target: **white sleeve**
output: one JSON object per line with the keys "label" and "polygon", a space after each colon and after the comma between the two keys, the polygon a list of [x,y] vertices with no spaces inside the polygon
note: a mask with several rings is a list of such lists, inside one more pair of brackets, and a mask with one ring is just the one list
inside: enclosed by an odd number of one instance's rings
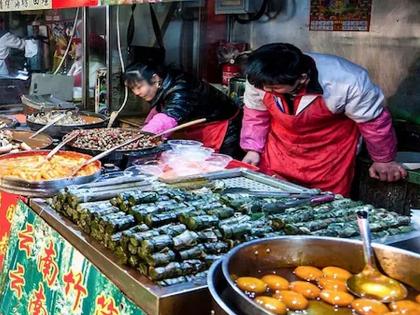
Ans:
{"label": "white sleeve", "polygon": [[247,80],[246,82],[244,96],[244,103],[247,108],[257,110],[266,111],[267,109],[263,103],[263,100],[265,93],[263,90],[258,89],[252,85]]}
{"label": "white sleeve", "polygon": [[362,123],[367,122],[376,118],[383,112],[384,106],[384,94],[380,88],[370,80],[367,71],[363,71],[354,86],[350,87],[349,92],[348,99],[345,105],[345,115],[357,123]]}
{"label": "white sleeve", "polygon": [[12,48],[22,50],[25,48],[25,41],[17,36],[11,33],[8,33],[4,35],[5,44],[8,48]]}

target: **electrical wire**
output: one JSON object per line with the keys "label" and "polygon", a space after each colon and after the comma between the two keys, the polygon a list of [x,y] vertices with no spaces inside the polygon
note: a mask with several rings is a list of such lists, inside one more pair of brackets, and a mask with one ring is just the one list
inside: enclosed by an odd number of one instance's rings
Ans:
{"label": "electrical wire", "polygon": [[238,15],[235,15],[235,21],[239,23],[240,24],[245,24],[250,23],[250,22],[259,20],[264,14],[267,9],[269,1],[270,0],[263,0],[262,4],[259,10],[253,15],[248,14],[249,18],[247,19],[240,18]]}
{"label": "electrical wire", "polygon": [[[120,29],[119,18],[119,10],[120,6],[117,6],[117,14],[116,12],[117,18],[117,22],[116,20],[117,26],[117,44],[118,48],[119,56],[121,67],[122,73],[126,72],[125,71],[125,66],[122,54],[121,43]],[[127,102],[128,98],[128,88],[129,87],[125,86],[125,94],[123,102],[119,110],[118,109],[118,114],[124,108]]]}
{"label": "electrical wire", "polygon": [[[116,16],[117,32],[117,44],[122,73],[126,72],[125,71],[125,66],[122,54],[121,43],[120,29],[119,18],[119,10],[120,6],[117,6]],[[108,128],[112,127],[113,124],[115,120],[119,114],[123,109],[127,103],[128,99],[128,88],[129,87],[125,86],[124,93],[125,93],[123,102],[118,110],[119,111],[113,112],[111,113],[108,124]],[[111,70],[113,66],[111,66],[109,70]],[[112,91],[108,91],[109,94]],[[109,77],[110,73],[108,73]]]}
{"label": "electrical wire", "polygon": [[65,52],[59,65],[53,74],[56,75],[60,70],[65,61],[70,50],[71,46],[75,33],[77,25],[77,22],[79,14],[79,8],[77,8],[73,26],[70,38]]}

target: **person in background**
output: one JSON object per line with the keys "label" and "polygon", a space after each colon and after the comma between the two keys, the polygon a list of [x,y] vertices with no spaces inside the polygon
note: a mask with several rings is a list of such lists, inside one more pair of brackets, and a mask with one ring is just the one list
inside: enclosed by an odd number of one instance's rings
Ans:
{"label": "person in background", "polygon": [[239,140],[241,117],[241,110],[223,93],[204,81],[195,79],[189,74],[150,62],[147,64],[137,63],[128,67],[123,78],[126,86],[137,96],[151,104],[151,110],[142,131],[156,134],[186,122],[202,118],[208,119],[205,123],[185,129],[183,138],[201,141],[207,147],[213,148],[215,151],[237,157],[242,157],[239,145]]}
{"label": "person in background", "polygon": [[[106,47],[106,43],[104,39],[100,36],[95,33],[90,33],[88,41],[89,45],[89,72],[89,88],[95,88],[96,80],[96,71],[101,68],[104,68],[105,66],[103,61]],[[68,73],[69,76],[73,76],[75,81],[74,82],[74,87],[81,87],[82,83],[82,65],[83,47],[81,41],[78,39],[76,39],[76,45],[74,54],[75,56],[75,60],[73,64]]]}
{"label": "person in background", "polygon": [[244,98],[245,103],[243,125],[241,135],[241,146],[247,153],[243,161],[260,167],[265,173],[278,176],[305,186],[330,191],[348,196],[350,191],[355,168],[355,161],[361,134],[366,144],[369,154],[374,162],[370,168],[370,176],[385,181],[396,181],[406,176],[406,170],[395,161],[396,151],[396,139],[389,112],[384,106],[384,95],[380,88],[371,81],[365,69],[345,59],[336,56],[316,53],[302,53],[300,49],[290,44],[282,43],[263,45],[249,56],[246,70],[247,80]]}
{"label": "person in background", "polygon": [[9,55],[10,49],[14,49],[25,50],[25,40],[22,39],[8,31],[6,28],[4,17],[0,16],[0,76],[9,76],[9,70],[7,66],[6,60]]}

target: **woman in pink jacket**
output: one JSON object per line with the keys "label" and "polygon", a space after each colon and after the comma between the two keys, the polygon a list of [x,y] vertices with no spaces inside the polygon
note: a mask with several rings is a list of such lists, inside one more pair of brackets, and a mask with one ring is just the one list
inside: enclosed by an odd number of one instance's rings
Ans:
{"label": "woman in pink jacket", "polygon": [[243,124],[241,135],[241,146],[247,153],[243,161],[258,166],[269,175],[276,175],[305,186],[317,188],[345,195],[349,194],[354,173],[356,154],[362,135],[370,155],[374,162],[370,168],[370,176],[385,181],[396,181],[406,176],[406,172],[402,166],[394,161],[396,153],[396,140],[389,112],[384,106],[384,96],[380,88],[371,81],[366,70],[350,61],[336,56],[321,54],[304,54],[296,47],[290,44],[277,43],[263,46],[250,55],[247,67],[247,82],[244,99],[245,104]]}

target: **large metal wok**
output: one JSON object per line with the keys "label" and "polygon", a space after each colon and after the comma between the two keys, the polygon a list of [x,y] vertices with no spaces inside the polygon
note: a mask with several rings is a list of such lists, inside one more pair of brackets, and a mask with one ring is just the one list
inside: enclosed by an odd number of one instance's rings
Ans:
{"label": "large metal wok", "polygon": [[[72,131],[76,129],[86,129],[101,128],[106,126],[109,119],[107,116],[100,114],[89,112],[85,112],[83,111],[78,114],[87,119],[97,119],[101,121],[86,124],[78,125],[64,125],[56,124],[48,128],[45,132],[49,135],[54,138],[60,138]],[[38,123],[31,120],[29,114],[27,117],[26,123],[32,130],[36,131],[40,129],[46,125],[44,124]],[[32,115],[41,115],[41,112]],[[66,112],[64,111],[56,111],[59,112]]]}
{"label": "large metal wok", "polygon": [[[237,287],[231,277],[233,275],[238,276],[255,275],[257,271],[268,272],[281,268],[294,267],[298,265],[311,265],[321,267],[334,265],[342,267],[354,273],[361,271],[364,265],[362,245],[360,241],[335,238],[300,236],[282,237],[258,240],[242,244],[231,251],[223,258],[222,265],[223,277],[221,277],[219,266],[213,266],[208,279],[210,291],[214,300],[218,304],[214,309],[216,314],[270,314],[254,303]],[[373,244],[379,267],[388,275],[420,291],[420,255],[411,252],[380,244]]]}
{"label": "large metal wok", "polygon": [[[118,166],[122,167],[126,166],[128,160],[132,160],[136,158],[141,158],[153,156],[164,151],[168,149],[167,145],[164,143],[162,138],[160,138],[157,145],[140,149],[130,150],[116,150],[105,157],[106,158],[101,159],[102,163],[111,163]],[[80,147],[73,144],[71,141],[67,146],[70,150],[90,155],[95,156],[105,151],[106,150],[100,150]],[[125,130],[135,130],[138,134],[141,131],[133,129],[127,128]]]}
{"label": "large metal wok", "polygon": [[[101,162],[96,160],[97,171],[91,175],[85,176],[78,176],[54,180],[38,181],[28,181],[21,179],[9,177],[0,178],[0,190],[24,196],[33,197],[50,197],[59,191],[59,190],[71,185],[78,185],[88,183],[93,181],[99,177],[101,172]],[[51,151],[45,150],[40,151],[33,151],[8,154],[0,156],[0,162],[5,159],[15,158],[24,156],[41,155],[46,155]],[[71,157],[75,157],[89,159],[91,156],[76,152],[60,151],[57,155],[65,155]]]}

